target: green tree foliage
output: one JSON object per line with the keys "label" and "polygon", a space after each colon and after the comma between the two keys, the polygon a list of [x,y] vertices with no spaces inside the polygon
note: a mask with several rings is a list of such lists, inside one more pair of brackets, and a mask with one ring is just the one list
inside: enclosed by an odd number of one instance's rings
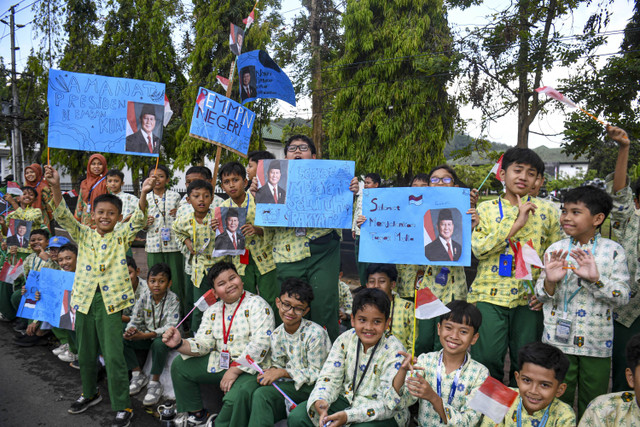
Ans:
{"label": "green tree foliage", "polygon": [[[382,0],[349,1],[343,18],[345,45],[345,53],[326,73],[335,73],[337,85],[332,109],[329,113],[327,129],[329,151],[332,158],[355,159],[357,173],[375,171],[386,177],[396,177],[399,182],[407,182],[414,173],[427,171],[444,160],[442,153],[447,140],[452,137],[457,108],[445,90],[456,62],[451,53],[451,36],[441,0],[405,0],[390,2]],[[415,55],[424,51],[441,53]]]}

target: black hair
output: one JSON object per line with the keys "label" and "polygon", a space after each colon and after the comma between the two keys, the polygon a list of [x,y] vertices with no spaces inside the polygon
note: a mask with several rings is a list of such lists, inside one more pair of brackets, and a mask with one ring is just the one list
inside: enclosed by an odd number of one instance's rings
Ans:
{"label": "black hair", "polygon": [[34,194],[34,198],[38,196],[38,192],[34,187],[28,186],[25,186],[21,187],[21,189],[23,192],[26,191],[30,191]]}
{"label": "black hair", "polygon": [[192,166],[186,171],[185,176],[192,174],[199,174],[205,177],[205,179],[210,180],[212,179],[212,174],[211,170],[207,167],[203,166]]}
{"label": "black hair", "polygon": [[295,134],[297,135],[293,135],[288,138],[284,148],[284,154],[286,158],[288,148],[291,143],[297,140],[302,141],[308,144],[310,148],[312,154],[315,155],[316,153],[316,148],[311,138],[305,135],[299,134]]}
{"label": "black hair", "polygon": [[417,173],[412,179],[410,183],[410,186],[414,186],[412,185],[417,181],[422,181],[426,183],[430,184],[429,178],[430,180],[430,175],[423,173]]}
{"label": "black hair", "polygon": [[30,237],[36,235],[41,235],[45,237],[45,239],[49,239],[50,235],[49,231],[46,229],[41,229],[39,228],[31,231]]}
{"label": "black hair", "polygon": [[375,183],[379,185],[381,184],[381,178],[379,174],[378,173],[370,172],[372,173],[367,173],[364,178],[369,178]]}
{"label": "black hair", "polygon": [[387,275],[392,282],[397,281],[398,273],[395,264],[372,263],[368,265],[366,272],[367,279],[368,281],[369,276],[376,273],[382,273]]}
{"label": "black hair", "polygon": [[95,210],[99,203],[109,203],[116,207],[118,211],[118,215],[122,213],[122,200],[117,196],[113,194],[106,193],[96,197],[92,205],[92,210],[96,211]]}
{"label": "black hair", "polygon": [[613,201],[610,195],[605,191],[593,186],[588,185],[586,186],[577,187],[565,192],[563,199],[563,207],[568,203],[576,203],[581,202],[587,207],[592,215],[603,213],[606,219],[613,207]]}
{"label": "black hair", "polygon": [[248,161],[253,161],[257,163],[260,160],[266,160],[275,159],[274,155],[268,151],[252,151],[248,153]]}
{"label": "black hair", "polygon": [[209,271],[206,277],[212,288],[215,280],[221,273],[228,270],[232,270],[237,273],[237,270],[233,263],[224,261],[219,261],[212,266]]}
{"label": "black hair", "polygon": [[504,152],[502,163],[502,169],[506,171],[511,164],[516,163],[528,165],[534,168],[539,175],[543,175],[545,170],[545,166],[543,161],[537,153],[528,148],[513,147]]}
{"label": "black hair", "polygon": [[214,191],[211,182],[199,179],[192,181],[189,185],[187,189],[187,195],[190,195],[194,190],[199,189],[203,189],[208,190],[213,196]]}
{"label": "black hair", "polygon": [[442,164],[437,166],[432,169],[431,170],[428,175],[429,179],[428,180],[429,184],[431,184],[430,180],[434,172],[438,170],[442,169],[446,171],[452,176],[454,185],[463,186],[465,185],[463,185],[454,169],[450,166],[446,164]]}
{"label": "black hair", "polygon": [[234,217],[239,218],[238,210],[235,208],[228,208],[225,220],[230,217]]}
{"label": "black hair", "polygon": [[[171,177],[171,172],[169,168],[166,166],[161,164],[157,166],[157,169],[163,171],[168,179],[172,178]],[[149,176],[151,176],[154,172],[156,168],[155,167],[151,167],[149,171]]]}
{"label": "black hair", "polygon": [[525,363],[529,363],[553,370],[555,374],[555,377],[561,384],[564,380],[567,372],[569,368],[570,362],[566,355],[559,349],[552,345],[538,341],[529,343],[520,348],[518,354],[518,358],[520,369]]}
{"label": "black hair", "polygon": [[122,182],[124,182],[124,173],[120,170],[116,169],[112,169],[107,172],[106,176],[108,177],[112,176],[111,177],[115,176],[119,177]]}
{"label": "black hair", "polygon": [[352,312],[355,317],[357,312],[361,310],[366,306],[372,306],[378,309],[384,316],[387,321],[390,315],[390,301],[386,294],[382,290],[375,288],[364,288],[355,294],[352,306]]}
{"label": "black hair", "polygon": [[222,181],[223,177],[234,174],[239,176],[243,179],[247,178],[246,177],[246,170],[244,166],[240,163],[236,161],[228,162],[221,166],[220,170],[218,175],[220,180]]}
{"label": "black hair", "polygon": [[439,322],[441,323],[446,320],[456,323],[471,326],[474,330],[474,334],[479,332],[482,322],[482,315],[479,309],[474,305],[463,300],[453,300],[446,305],[451,311],[440,316]]}
{"label": "black hair", "polygon": [[629,340],[626,346],[626,358],[627,366],[632,372],[635,376],[636,367],[640,365],[640,334],[636,334]]}
{"label": "black hair", "polygon": [[132,268],[135,270],[139,269],[135,260],[132,256],[126,256],[126,260],[127,266]]}
{"label": "black hair", "polygon": [[73,253],[77,256],[78,252],[78,248],[75,244],[71,243],[67,243],[59,248],[59,253],[63,252],[64,251],[69,251]]}
{"label": "black hair", "polygon": [[151,276],[156,276],[161,274],[165,274],[165,275],[170,282],[172,278],[171,274],[171,270],[167,263],[162,262],[154,265],[149,269],[147,277],[147,280],[149,280]]}
{"label": "black hair", "polygon": [[305,281],[295,277],[291,277],[286,279],[282,282],[279,296],[281,297],[286,294],[287,296],[292,297],[303,303],[307,303],[307,305],[310,305],[314,298],[313,288]]}

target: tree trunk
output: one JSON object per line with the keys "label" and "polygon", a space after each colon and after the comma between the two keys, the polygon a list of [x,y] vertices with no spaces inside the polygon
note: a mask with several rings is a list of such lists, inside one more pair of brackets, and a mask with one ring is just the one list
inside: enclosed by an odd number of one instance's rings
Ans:
{"label": "tree trunk", "polygon": [[320,31],[318,21],[319,0],[311,0],[310,21],[309,19],[312,54],[311,63],[312,61],[312,138],[316,146],[317,151],[316,158],[322,158],[323,129],[322,128],[322,97],[321,92],[322,86],[320,40]]}

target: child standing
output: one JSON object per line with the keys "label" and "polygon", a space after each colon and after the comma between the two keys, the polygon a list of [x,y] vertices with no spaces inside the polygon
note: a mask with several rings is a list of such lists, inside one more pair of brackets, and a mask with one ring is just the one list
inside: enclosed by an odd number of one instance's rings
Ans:
{"label": "child standing", "polygon": [[53,235],[54,230],[49,226],[52,218],[52,210],[49,202],[51,199],[51,191],[43,177],[43,171],[42,166],[36,163],[34,163],[24,169],[25,186],[31,187],[36,191],[37,195],[32,203],[32,207],[41,210],[45,226],[49,229]]}
{"label": "child standing", "polygon": [[[356,204],[355,206],[352,224],[352,236],[355,242],[355,256],[359,279],[361,284],[366,283],[367,279],[366,270],[367,272],[368,263],[359,261],[359,251],[360,227],[357,223],[358,216],[362,215],[362,204],[363,194],[356,195]],[[379,188],[381,181],[380,175],[376,173],[367,173],[364,178],[364,189]]]}
{"label": "child standing", "polygon": [[136,208],[139,201],[137,197],[121,190],[124,184],[124,173],[117,169],[112,169],[107,172],[106,177],[106,185],[109,193],[117,196],[122,202],[122,223],[128,222]]}
{"label": "child standing", "polygon": [[[3,234],[7,235],[7,228],[6,221],[12,219],[17,219],[32,222],[32,230],[40,228],[46,228],[42,211],[32,206],[32,205],[38,194],[36,190],[31,187],[22,187],[23,194],[19,199],[19,203],[9,194],[5,194],[5,199],[11,204],[14,210],[5,217],[0,216],[0,224]],[[32,252],[28,245],[23,246],[19,245],[16,248],[18,254],[23,254],[19,257],[23,258]],[[8,245],[11,249],[11,244]]]}
{"label": "child standing", "polygon": [[[78,369],[77,362],[78,354],[76,332],[71,330],[59,329],[60,337],[56,334],[62,343],[63,341],[67,342],[62,347],[55,350],[54,353],[61,361],[71,363],[74,368]],[[63,271],[75,273],[76,269],[77,255],[77,246],[71,243],[67,243],[61,247],[58,253],[58,263]]]}
{"label": "child standing", "polygon": [[87,177],[81,182],[80,187],[77,204],[74,216],[81,224],[90,226],[95,229],[95,224],[92,219],[92,206],[97,197],[107,193],[106,178],[106,174],[108,170],[107,162],[104,156],[96,153],[90,156],[87,165]]}
{"label": "child standing", "polygon": [[613,309],[629,303],[629,277],[624,249],[619,244],[601,236],[598,230],[612,208],[612,199],[603,191],[591,186],[584,186],[570,190],[564,197],[561,219],[562,227],[569,237],[550,245],[545,254],[545,267],[536,284],[537,299],[544,304],[544,328],[543,341],[556,346],[567,355],[571,363],[566,379],[567,389],[562,401],[573,405],[576,388],[578,393],[578,419],[582,415],[588,403],[596,397],[607,392],[610,375],[613,334]]}
{"label": "child standing", "polygon": [[[126,260],[128,272],[134,294],[134,299],[136,302],[144,295],[148,292],[148,287],[146,282],[143,278],[139,278],[140,270],[135,260],[132,256],[127,256]],[[129,306],[123,310],[122,314],[123,330],[130,321],[133,313],[134,306]]]}

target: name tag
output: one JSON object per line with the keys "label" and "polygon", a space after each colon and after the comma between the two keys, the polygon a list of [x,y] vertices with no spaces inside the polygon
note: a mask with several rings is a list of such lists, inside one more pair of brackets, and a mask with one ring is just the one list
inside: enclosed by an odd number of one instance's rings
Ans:
{"label": "name tag", "polygon": [[572,328],[572,321],[567,319],[559,318],[557,322],[555,334],[555,340],[560,343],[568,344]]}
{"label": "name tag", "polygon": [[171,230],[168,228],[164,227],[160,229],[161,240],[164,242],[169,242],[171,239]]}
{"label": "name tag", "polygon": [[505,277],[511,277],[512,273],[513,255],[507,254],[501,254],[499,258],[499,270],[498,272],[500,276]]}
{"label": "name tag", "polygon": [[223,350],[220,354],[220,368],[223,369],[229,369],[230,365],[230,355],[228,351],[227,350]]}

